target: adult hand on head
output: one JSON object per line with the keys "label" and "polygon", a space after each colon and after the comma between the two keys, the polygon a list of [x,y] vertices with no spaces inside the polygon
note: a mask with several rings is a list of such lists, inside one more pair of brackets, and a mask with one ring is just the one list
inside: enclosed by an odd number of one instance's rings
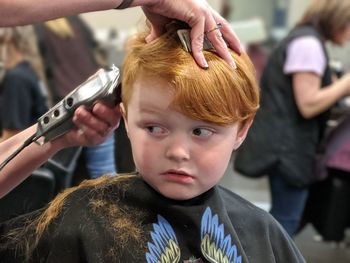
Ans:
{"label": "adult hand on head", "polygon": [[102,103],[96,103],[93,108],[92,111],[88,110],[81,106],[75,111],[73,118],[73,122],[76,127],[69,132],[63,136],[62,140],[66,146],[82,145],[82,146],[95,145],[99,144],[105,141],[113,132],[119,125],[120,120],[121,116],[119,105],[112,108],[107,106]]}
{"label": "adult hand on head", "polygon": [[[230,25],[225,19],[209,6],[209,4],[204,0],[184,0],[180,1],[168,0],[150,0],[144,2],[149,2],[141,6],[146,16],[151,23],[152,27],[150,35],[145,39],[148,43],[159,36],[165,31],[165,27],[171,20],[176,19],[186,22],[191,28],[192,50],[193,55],[196,61],[201,67],[205,68],[209,67],[202,52],[204,35],[207,31],[207,36],[219,55],[233,67],[236,66],[225,42],[225,40],[231,49],[240,54],[240,42]],[[218,28],[218,24],[220,24],[221,28]]]}

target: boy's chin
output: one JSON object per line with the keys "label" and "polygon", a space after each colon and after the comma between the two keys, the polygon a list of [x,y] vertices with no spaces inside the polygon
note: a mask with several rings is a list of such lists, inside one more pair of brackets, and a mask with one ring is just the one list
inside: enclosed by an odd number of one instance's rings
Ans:
{"label": "boy's chin", "polygon": [[182,191],[178,191],[175,189],[167,190],[169,189],[157,189],[158,192],[165,197],[173,200],[182,201],[188,200],[196,197],[202,194],[203,192]]}
{"label": "boy's chin", "polygon": [[149,184],[152,188],[163,196],[169,199],[180,201],[183,201],[191,199],[201,195],[202,194],[208,190],[209,189],[202,189],[199,186],[195,187],[187,185],[188,186],[174,183],[164,182],[156,182],[151,180],[147,180],[147,178],[143,177],[143,180]]}

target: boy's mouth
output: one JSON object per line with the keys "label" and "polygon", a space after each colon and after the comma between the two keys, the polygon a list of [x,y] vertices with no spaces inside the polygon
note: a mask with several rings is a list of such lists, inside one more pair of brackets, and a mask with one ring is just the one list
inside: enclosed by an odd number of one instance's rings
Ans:
{"label": "boy's mouth", "polygon": [[166,176],[171,178],[184,179],[193,179],[193,176],[186,172],[182,170],[178,170],[172,169],[170,170],[168,170],[162,173],[161,174],[161,175]]}
{"label": "boy's mouth", "polygon": [[165,172],[161,174],[175,174],[187,176],[191,176],[191,175],[184,171],[180,170],[170,169],[172,170],[168,170]]}

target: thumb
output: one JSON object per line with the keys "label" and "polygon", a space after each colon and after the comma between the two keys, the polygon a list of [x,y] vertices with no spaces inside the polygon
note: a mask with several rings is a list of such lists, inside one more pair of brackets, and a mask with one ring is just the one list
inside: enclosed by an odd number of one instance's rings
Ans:
{"label": "thumb", "polygon": [[152,41],[163,34],[165,31],[165,27],[170,21],[170,19],[152,12],[148,11],[148,9],[144,7],[143,6],[143,11],[151,25],[151,30],[150,34],[146,37],[146,42],[148,43]]}
{"label": "thumb", "polygon": [[164,30],[164,28],[162,27],[157,27],[153,25],[152,25],[150,34],[145,38],[147,39],[145,39],[147,43],[150,43],[151,42],[163,34]]}

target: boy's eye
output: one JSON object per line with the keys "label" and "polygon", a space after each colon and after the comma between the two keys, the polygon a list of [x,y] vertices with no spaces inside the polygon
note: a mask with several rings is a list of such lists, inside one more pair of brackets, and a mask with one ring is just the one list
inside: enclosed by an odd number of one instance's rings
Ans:
{"label": "boy's eye", "polygon": [[214,132],[210,130],[205,128],[197,128],[193,130],[193,134],[196,136],[203,137],[208,137],[212,135],[213,133]]}
{"label": "boy's eye", "polygon": [[150,133],[155,134],[160,134],[164,133],[164,129],[160,128],[162,127],[152,126],[148,126],[147,129]]}

